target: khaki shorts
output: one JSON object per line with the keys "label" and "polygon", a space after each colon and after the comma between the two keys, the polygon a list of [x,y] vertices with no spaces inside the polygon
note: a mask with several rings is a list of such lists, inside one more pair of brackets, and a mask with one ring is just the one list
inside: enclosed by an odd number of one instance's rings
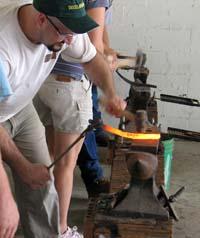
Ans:
{"label": "khaki shorts", "polygon": [[34,100],[34,104],[37,111],[39,115],[41,120],[45,126],[53,125],[54,128],[58,131],[68,133],[80,133],[85,130],[88,125],[89,119],[92,119],[92,106],[91,89],[90,82],[83,76],[81,81],[73,80],[70,82],[61,82],[56,80],[57,75],[51,74],[47,80],[42,86],[40,90],[36,96]]}

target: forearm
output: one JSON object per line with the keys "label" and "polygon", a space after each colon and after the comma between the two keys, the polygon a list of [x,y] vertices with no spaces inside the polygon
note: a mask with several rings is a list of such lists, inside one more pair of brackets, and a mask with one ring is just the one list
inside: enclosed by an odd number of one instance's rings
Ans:
{"label": "forearm", "polygon": [[98,8],[94,8],[87,10],[87,14],[96,22],[97,22],[99,26],[88,33],[90,39],[92,43],[99,52],[103,54],[104,49],[103,38],[103,34],[105,22],[105,8],[103,7],[96,7]]}
{"label": "forearm", "polygon": [[92,43],[98,51],[98,53],[99,51],[102,55],[104,51],[104,45],[102,41],[98,40],[98,41],[95,42],[95,41],[92,42],[91,40]]}
{"label": "forearm", "polygon": [[110,48],[110,44],[107,28],[106,24],[104,27],[103,36],[104,51],[105,51]]}
{"label": "forearm", "polygon": [[115,91],[114,82],[113,78],[112,73],[107,63],[102,55],[98,51],[96,55],[90,62],[83,64],[83,66],[85,71],[88,76],[92,81],[92,82],[100,88],[107,97],[112,97],[116,95]]}
{"label": "forearm", "polygon": [[4,128],[3,128],[0,123],[0,147],[2,155],[2,158],[7,164],[18,172],[20,173],[20,171],[24,169],[28,163],[28,162],[24,157],[8,134]]}

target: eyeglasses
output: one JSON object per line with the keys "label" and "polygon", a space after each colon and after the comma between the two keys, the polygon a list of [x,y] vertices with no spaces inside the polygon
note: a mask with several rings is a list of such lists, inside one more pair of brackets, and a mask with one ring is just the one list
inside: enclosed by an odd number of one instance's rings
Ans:
{"label": "eyeglasses", "polygon": [[66,33],[60,32],[59,28],[58,28],[48,16],[46,16],[46,17],[50,23],[52,25],[59,35],[63,36],[67,36],[72,37],[76,34],[74,33]]}

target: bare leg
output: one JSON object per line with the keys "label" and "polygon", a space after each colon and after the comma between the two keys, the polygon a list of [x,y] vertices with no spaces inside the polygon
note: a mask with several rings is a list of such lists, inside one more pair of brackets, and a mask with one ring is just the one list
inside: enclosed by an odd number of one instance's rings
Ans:
{"label": "bare leg", "polygon": [[[55,181],[55,185],[58,193],[60,210],[60,219],[61,233],[63,233],[67,228],[67,216],[69,208],[71,197],[73,185],[73,177],[74,169],[76,165],[76,161],[81,148],[83,143],[83,140],[82,140],[72,148],[69,153],[64,156],[55,166],[54,171]],[[55,148],[54,157],[54,158],[58,157],[79,135],[80,134],[73,134],[57,132],[51,133],[47,132],[47,135],[50,136],[55,135],[54,140],[55,138],[54,150]],[[50,141],[50,138],[48,138],[47,141]]]}
{"label": "bare leg", "polygon": [[54,130],[53,126],[47,126],[45,127],[46,137],[47,143],[50,155],[52,161],[54,160],[55,148],[55,137]]}

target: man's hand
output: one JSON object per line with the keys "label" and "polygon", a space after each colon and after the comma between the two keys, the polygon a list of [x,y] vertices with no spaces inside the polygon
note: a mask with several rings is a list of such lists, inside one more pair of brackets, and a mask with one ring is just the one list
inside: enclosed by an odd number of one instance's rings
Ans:
{"label": "man's hand", "polygon": [[0,154],[0,238],[13,238],[15,233],[16,232],[19,220],[19,215],[17,207],[12,195],[10,188],[8,179],[2,163],[1,156],[1,152]]}
{"label": "man's hand", "polygon": [[12,196],[11,192],[7,193],[9,194],[5,194],[5,193],[0,195],[1,196],[0,201],[0,238],[13,238],[17,229],[19,221],[19,215],[17,207],[15,202]]}
{"label": "man's hand", "polygon": [[22,172],[23,173],[19,174],[20,177],[24,183],[25,183],[33,189],[38,189],[43,186],[45,186],[47,182],[51,179],[49,172],[46,166],[40,164],[36,164],[28,163],[25,168]]}
{"label": "man's hand", "polygon": [[5,129],[0,125],[0,140],[1,150],[2,156],[4,160],[16,173],[21,179],[21,180],[33,189],[37,189],[45,185],[50,178],[50,175],[48,170],[47,167],[41,164],[34,164],[28,161],[22,154],[16,146],[14,142],[10,137]]}
{"label": "man's hand", "polygon": [[117,117],[121,117],[122,116],[122,112],[123,112],[126,106],[126,102],[120,97],[116,95],[109,98],[107,97],[101,97],[99,100],[100,103],[105,109],[108,113]]}

